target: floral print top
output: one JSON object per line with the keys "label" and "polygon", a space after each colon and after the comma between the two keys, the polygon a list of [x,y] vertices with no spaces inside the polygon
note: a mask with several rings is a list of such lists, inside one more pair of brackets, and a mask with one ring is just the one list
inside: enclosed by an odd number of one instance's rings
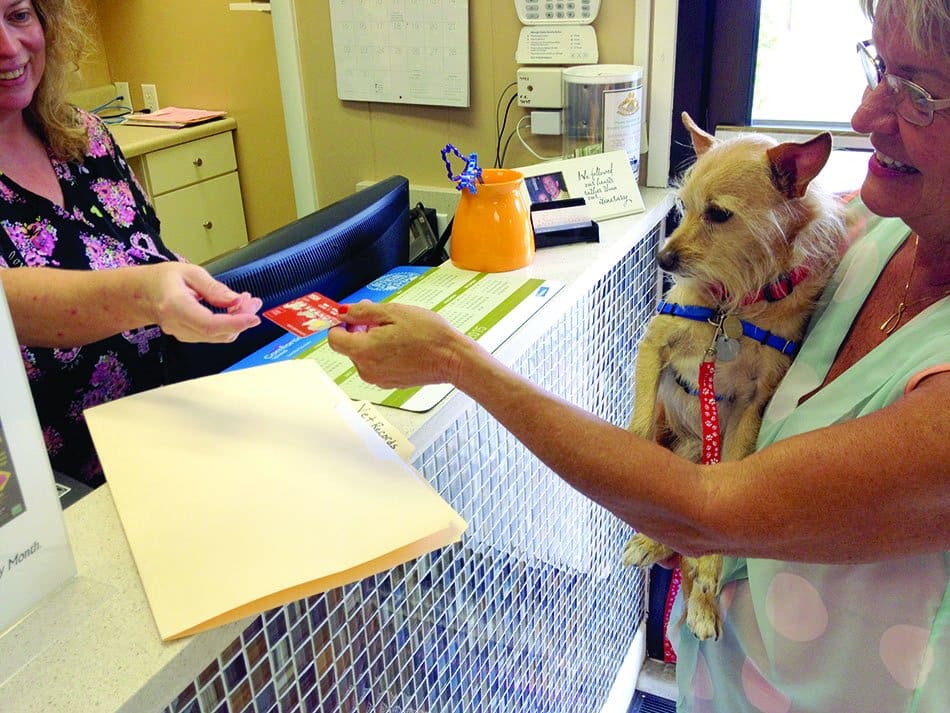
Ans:
{"label": "floral print top", "polygon": [[[64,196],[64,209],[24,188],[0,172],[0,269],[27,266],[95,270],[180,259],[160,241],[158,218],[104,124],[97,117],[81,111],[89,138],[88,153],[81,163],[64,162],[49,155]],[[77,348],[61,349],[21,345],[22,355],[53,469],[94,486],[103,483],[103,475],[83,418],[83,409],[132,393],[160,385],[163,380],[163,336],[158,326],[146,326]]]}

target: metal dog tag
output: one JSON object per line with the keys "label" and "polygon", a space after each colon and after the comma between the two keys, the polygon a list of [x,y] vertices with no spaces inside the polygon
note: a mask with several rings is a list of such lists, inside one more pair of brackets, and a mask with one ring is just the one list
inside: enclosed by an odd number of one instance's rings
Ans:
{"label": "metal dog tag", "polygon": [[715,343],[715,353],[718,360],[726,362],[733,360],[738,356],[740,349],[740,344],[737,338],[730,338],[726,333],[719,333],[716,338]]}
{"label": "metal dog tag", "polygon": [[723,331],[728,338],[732,340],[737,340],[743,336],[743,329],[741,321],[738,317],[731,315],[725,318],[722,324]]}

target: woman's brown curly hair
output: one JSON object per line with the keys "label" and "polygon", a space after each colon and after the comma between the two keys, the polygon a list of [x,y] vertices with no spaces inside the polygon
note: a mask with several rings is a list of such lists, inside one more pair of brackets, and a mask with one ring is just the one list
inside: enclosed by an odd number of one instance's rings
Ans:
{"label": "woman's brown curly hair", "polygon": [[77,111],[66,99],[71,74],[75,71],[88,46],[87,18],[90,14],[89,8],[84,7],[76,0],[33,0],[33,4],[44,31],[46,46],[44,73],[28,108],[28,117],[49,145],[53,154],[63,160],[82,160],[88,148],[87,134]]}

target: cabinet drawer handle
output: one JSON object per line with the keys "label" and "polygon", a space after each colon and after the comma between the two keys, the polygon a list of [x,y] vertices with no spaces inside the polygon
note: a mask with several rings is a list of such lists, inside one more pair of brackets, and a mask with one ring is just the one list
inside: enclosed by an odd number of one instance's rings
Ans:
{"label": "cabinet drawer handle", "polygon": [[198,157],[193,160],[193,165],[196,167],[201,167],[203,164],[203,159],[200,157]]}
{"label": "cabinet drawer handle", "polygon": [[209,230],[213,229],[213,222],[209,220],[210,221],[207,221],[202,224],[204,229]]}

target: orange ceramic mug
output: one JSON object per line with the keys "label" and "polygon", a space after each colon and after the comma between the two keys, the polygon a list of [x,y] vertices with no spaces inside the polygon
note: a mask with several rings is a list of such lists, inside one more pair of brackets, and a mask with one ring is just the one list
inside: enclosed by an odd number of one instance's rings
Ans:
{"label": "orange ceramic mug", "polygon": [[486,168],[482,172],[482,182],[476,183],[477,191],[474,195],[466,188],[462,190],[457,210],[453,221],[450,245],[450,256],[453,264],[460,268],[482,272],[504,272],[527,266],[533,259],[535,247],[529,205],[524,187],[523,174],[515,170]]}

